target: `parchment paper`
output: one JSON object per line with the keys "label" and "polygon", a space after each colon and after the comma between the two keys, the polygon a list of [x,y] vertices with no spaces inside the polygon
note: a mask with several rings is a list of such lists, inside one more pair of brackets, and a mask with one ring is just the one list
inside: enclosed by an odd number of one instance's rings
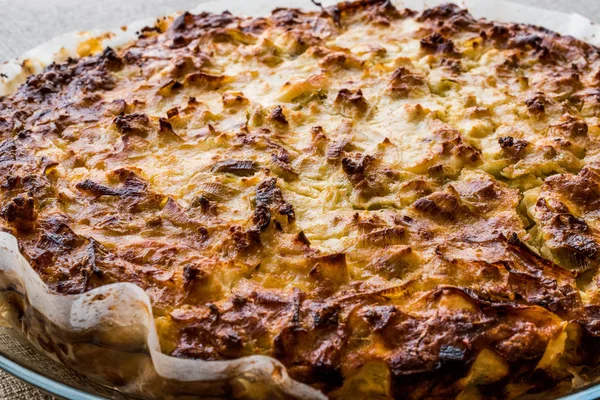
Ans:
{"label": "parchment paper", "polygon": [[[93,340],[110,340],[111,335],[102,336],[109,330],[121,329],[130,339],[129,345],[134,347],[143,342],[143,353],[149,360],[142,359],[137,367],[139,376],[119,388],[126,391],[144,393],[144,385],[151,388],[153,378],[183,382],[204,382],[208,385],[226,381],[243,386],[249,382],[258,387],[262,383],[267,387],[277,386],[281,394],[301,398],[325,398],[321,393],[290,378],[282,364],[267,356],[254,356],[232,361],[209,361],[177,359],[161,353],[149,298],[142,289],[130,283],[120,283],[104,286],[80,295],[62,296],[51,292],[19,252],[16,239],[10,234],[0,232],[0,294],[0,300],[8,301],[6,296],[20,297],[44,318],[52,322],[51,328],[33,322],[27,326],[27,336],[32,340],[58,332],[70,332],[75,338],[92,336]],[[515,22],[539,25],[566,35],[570,35],[600,46],[600,29],[583,16],[539,9],[503,1],[465,0],[456,4],[468,8],[474,16],[507,22]],[[38,71],[53,61],[59,62],[76,55],[79,44],[90,38],[105,35],[101,30],[67,34],[53,39],[33,49],[17,59],[0,65],[0,95],[12,92],[30,74]],[[309,0],[223,0],[203,4],[191,12],[211,11],[215,12],[230,11],[235,14],[253,16],[267,15],[274,7],[298,7],[306,9],[317,9]],[[115,29],[102,42],[104,46],[118,47],[135,38],[135,32],[145,26],[154,24],[155,19],[133,22],[126,31]],[[394,2],[396,6],[419,10],[445,2],[441,0],[407,0],[402,3]],[[45,351],[66,363],[79,362],[73,346],[64,353]],[[336,0],[323,0],[323,6],[334,4]],[[157,392],[148,392],[153,397]]]}

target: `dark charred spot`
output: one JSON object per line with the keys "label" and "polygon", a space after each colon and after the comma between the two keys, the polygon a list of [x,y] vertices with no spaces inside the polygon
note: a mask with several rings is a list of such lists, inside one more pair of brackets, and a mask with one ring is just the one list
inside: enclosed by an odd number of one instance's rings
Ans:
{"label": "dark charred spot", "polygon": [[316,148],[318,148],[322,147],[322,145],[328,141],[328,139],[322,127],[320,126],[314,126],[310,128],[311,136],[311,141]]}
{"label": "dark charred spot", "polygon": [[167,118],[172,118],[178,115],[179,114],[179,110],[178,107],[175,107],[168,110],[167,109],[166,115],[167,113]]}
{"label": "dark charred spot", "polygon": [[335,100],[336,104],[341,106],[355,109],[358,113],[364,113],[368,107],[368,103],[364,97],[361,89],[354,91],[347,89],[341,89],[338,93]]}
{"label": "dark charred spot", "polygon": [[233,305],[236,307],[241,307],[248,303],[248,299],[244,297],[238,295],[234,295],[231,300]]}
{"label": "dark charred spot", "polygon": [[403,67],[400,67],[391,75],[387,89],[393,96],[401,98],[408,96],[411,92],[425,84],[424,78],[412,73],[407,69]]}
{"label": "dark charred spot", "polygon": [[2,207],[1,215],[4,219],[15,227],[18,231],[27,232],[33,228],[37,217],[37,212],[35,208],[35,202],[34,198],[23,195],[19,195],[15,197]]}
{"label": "dark charred spot", "polygon": [[347,175],[350,181],[354,184],[356,184],[365,179],[365,170],[370,162],[373,161],[372,156],[364,156],[357,154],[355,158],[347,157],[342,158],[342,169]]}
{"label": "dark charred spot", "polygon": [[571,231],[576,232],[584,232],[588,231],[588,226],[586,222],[582,219],[574,216],[571,214],[565,213],[561,214],[553,215],[549,221],[549,225],[560,229],[567,228]]}
{"label": "dark charred spot", "polygon": [[271,157],[272,164],[272,168],[275,173],[283,178],[284,180],[289,181],[294,180],[298,178],[298,174],[290,164],[290,158],[288,152],[281,149],[273,153]]}
{"label": "dark charred spot", "polygon": [[548,73],[546,81],[543,87],[544,91],[551,92],[557,94],[561,97],[569,97],[574,93],[583,89],[583,84],[580,79],[580,74],[577,72],[570,69],[566,70],[553,70]]}
{"label": "dark charred spot", "polygon": [[[40,221],[40,226],[43,233],[38,241],[37,246],[53,253],[57,253],[67,250],[73,250],[85,242],[86,239],[76,234],[67,223],[66,219],[59,216],[53,216]],[[98,242],[94,241],[89,244],[93,245]]]}
{"label": "dark charred spot", "polygon": [[26,190],[28,195],[40,200],[46,198],[55,196],[55,192],[49,181],[45,178],[36,174],[29,174],[22,177],[20,181],[22,188]]}
{"label": "dark charred spot", "polygon": [[289,27],[303,23],[303,12],[297,9],[285,8],[277,8],[272,11],[272,18],[275,22],[277,26]]}
{"label": "dark charred spot", "polygon": [[339,310],[337,306],[327,305],[323,305],[314,311],[313,316],[313,323],[316,328],[319,328],[329,326],[336,326],[338,323],[338,312]]}
{"label": "dark charred spot", "polygon": [[227,357],[235,357],[239,355],[239,351],[243,349],[243,339],[237,332],[230,328],[225,328],[227,329],[218,330],[216,334],[216,341],[218,345],[218,351],[223,354]]}
{"label": "dark charred spot", "polygon": [[403,242],[406,236],[406,230],[402,227],[390,227],[371,231],[361,236],[361,240],[367,243],[372,246],[382,247],[399,244]]}
{"label": "dark charred spot", "polygon": [[278,106],[274,107],[270,114],[269,115],[269,119],[273,121],[283,125],[287,125],[289,124],[283,112],[283,111],[282,107],[278,105]]}
{"label": "dark charred spot", "polygon": [[450,18],[458,14],[465,14],[466,10],[462,9],[456,5],[451,3],[447,3],[439,6],[431,8],[424,10],[420,16],[415,19],[419,22],[422,22],[434,19],[442,19],[442,20]]}
{"label": "dark charred spot", "polygon": [[284,200],[281,189],[277,186],[275,177],[263,182],[257,186],[255,199],[256,207],[253,219],[258,228],[262,230],[268,226],[271,218],[271,209],[276,210],[279,214],[287,216],[289,222],[296,218],[292,205]]}
{"label": "dark charred spot", "polygon": [[362,313],[363,318],[372,326],[375,331],[379,331],[384,329],[388,324],[393,316],[397,313],[397,309],[393,306],[377,306],[366,308]]}
{"label": "dark charred spot", "polygon": [[213,165],[212,169],[211,167],[212,172],[226,173],[230,173],[239,176],[251,176],[259,171],[258,165],[253,161],[247,160],[224,160]]}
{"label": "dark charred spot", "polygon": [[338,160],[343,152],[349,144],[349,140],[346,138],[342,138],[337,141],[330,144],[327,149],[326,156],[328,160]]}
{"label": "dark charred spot", "polygon": [[[342,20],[350,15],[354,15],[358,12],[362,11],[366,12],[367,20],[373,23],[388,26],[392,20],[400,18],[403,14],[396,9],[390,1],[384,0],[368,0],[366,1],[355,1],[341,2],[329,7],[324,10],[332,20],[336,27],[342,27]],[[411,10],[405,10],[403,15],[415,15]]]}
{"label": "dark charred spot", "polygon": [[197,15],[193,15],[193,20],[194,26],[205,29],[208,28],[223,28],[235,23],[239,21],[239,18],[232,15],[228,10],[220,14],[216,14],[208,12],[203,12]]}
{"label": "dark charred spot", "polygon": [[[251,251],[261,245],[261,241],[260,236],[261,229],[259,228],[260,222],[257,222],[255,227],[245,230],[239,226],[232,226],[229,230],[229,234],[232,240],[233,244],[235,250],[244,252],[247,251]],[[255,268],[258,269],[260,264]],[[269,225],[267,224],[265,227]]]}
{"label": "dark charred spot", "polygon": [[185,77],[185,83],[192,86],[202,89],[207,90],[216,90],[220,88],[227,81],[227,77],[223,76],[213,75],[200,72],[195,73],[191,73]]}
{"label": "dark charred spot", "polygon": [[572,116],[573,115],[565,114],[560,119],[557,125],[552,126],[566,136],[572,138],[583,137],[587,136],[588,131],[588,127],[587,123],[583,120]]}
{"label": "dark charred spot", "polygon": [[0,133],[7,133],[12,131],[13,129],[14,124],[11,118],[5,117],[0,117]]}
{"label": "dark charred spot", "polygon": [[115,125],[120,133],[124,135],[137,135],[142,137],[147,136],[150,130],[150,121],[149,117],[145,114],[141,113],[132,113],[134,114],[121,115],[117,116],[114,121]]}
{"label": "dark charred spot", "polygon": [[195,282],[204,278],[206,274],[202,270],[198,268],[198,266],[188,264],[183,267],[183,277],[184,287],[190,286]]}
{"label": "dark charred spot", "polygon": [[457,198],[449,193],[443,192],[436,192],[428,196],[420,199],[419,199],[413,203],[413,207],[420,212],[436,221],[455,221],[463,210]]}
{"label": "dark charred spot", "polygon": [[176,226],[194,231],[197,235],[198,240],[202,242],[208,239],[208,231],[198,221],[194,219],[190,212],[189,207],[187,210],[180,206],[178,202],[169,196],[166,202],[162,208],[162,216],[171,223]]}
{"label": "dark charred spot", "polygon": [[440,61],[440,66],[446,68],[455,75],[459,75],[462,71],[462,65],[460,61],[460,60],[453,59],[447,58],[442,58]]}
{"label": "dark charred spot", "polygon": [[600,104],[600,89],[592,88],[586,88],[575,93],[569,97],[569,101],[577,107],[581,107],[584,105],[589,105],[595,108]]}
{"label": "dark charred spot", "polygon": [[0,184],[0,188],[7,190],[12,190],[17,188],[20,184],[20,178],[17,176],[12,176],[8,175],[10,176],[6,176],[4,181]]}
{"label": "dark charred spot", "polygon": [[171,30],[176,31],[183,31],[187,28],[186,27],[187,24],[192,22],[193,20],[193,16],[188,12],[184,12],[184,13],[177,17],[173,22],[170,27]]}
{"label": "dark charred spot", "polygon": [[184,35],[182,34],[176,34],[172,36],[172,41],[169,47],[172,49],[175,49],[185,47],[190,41],[191,40]]}
{"label": "dark charred spot", "polygon": [[17,147],[14,141],[9,139],[4,141],[0,144],[0,163],[4,163],[9,162],[16,161]]}
{"label": "dark charred spot", "polygon": [[222,101],[224,106],[229,107],[237,107],[249,104],[249,100],[244,96],[242,92],[225,92],[222,96]]}
{"label": "dark charred spot", "polygon": [[[568,198],[578,206],[587,211],[595,211],[600,205],[600,191],[598,183],[595,179],[595,174],[587,166],[576,176],[570,176],[565,174],[555,175],[547,178],[545,183],[553,190]],[[556,212],[565,212],[557,209]],[[552,204],[553,208],[555,203]]]}
{"label": "dark charred spot", "polygon": [[533,34],[527,35],[519,35],[512,39],[509,43],[511,47],[523,49],[525,50],[530,49],[538,49],[541,47],[543,40],[540,36]]}
{"label": "dark charred spot", "polygon": [[106,47],[100,56],[103,61],[104,66],[109,70],[115,71],[121,69],[125,63],[123,61],[112,48]]}
{"label": "dark charred spot", "polygon": [[519,155],[523,149],[525,149],[528,145],[530,143],[524,140],[515,139],[510,136],[502,137],[497,140],[503,150],[507,152],[512,156],[515,157]]}
{"label": "dark charred spot", "polygon": [[306,236],[304,232],[305,231],[301,231],[297,234],[296,239],[297,241],[306,246],[310,246],[310,242]]}
{"label": "dark charred spot", "polygon": [[441,147],[441,154],[458,157],[468,163],[478,163],[481,159],[481,151],[467,143],[463,139],[459,131],[446,125],[443,125],[434,131],[436,138],[439,138]]}
{"label": "dark charred spot", "polygon": [[446,170],[442,164],[435,164],[427,169],[427,173],[430,177],[435,178],[443,178],[446,174]]}
{"label": "dark charred spot", "polygon": [[509,54],[501,65],[497,67],[497,71],[500,72],[501,76],[507,76],[506,72],[508,71],[508,76],[509,76],[514,73],[514,72],[518,67],[519,69],[519,57],[515,54]]}
{"label": "dark charred spot", "polygon": [[314,260],[318,262],[322,262],[328,264],[341,265],[345,265],[346,261],[346,254],[344,253],[332,253],[334,254],[330,254],[318,256],[313,258]]}
{"label": "dark charred spot", "polygon": [[600,171],[594,166],[587,165],[580,171],[578,175],[586,181],[591,183],[595,183],[600,184]]}
{"label": "dark charred spot", "polygon": [[404,10],[401,12],[393,5],[391,1],[385,0],[381,0],[379,1],[375,1],[367,7],[366,11],[368,16],[369,21],[374,22],[372,23],[383,25],[388,27],[392,20],[396,20],[405,16],[414,16],[415,14],[410,10]]}
{"label": "dark charred spot", "polygon": [[111,188],[107,186],[100,184],[89,179],[87,179],[82,182],[77,184],[76,187],[80,190],[88,192],[93,194],[97,196],[104,196],[102,195],[111,196],[120,196],[120,191]]}
{"label": "dark charred spot", "polygon": [[197,207],[205,214],[211,214],[216,215],[217,213],[217,207],[215,202],[210,200],[203,196],[199,196],[195,198],[194,199],[191,204],[191,207]]}
{"label": "dark charred spot", "polygon": [[439,352],[438,356],[442,362],[459,362],[465,360],[465,350],[454,346],[448,345],[442,345]]}
{"label": "dark charred spot", "polygon": [[336,70],[344,67],[359,66],[361,63],[359,59],[356,59],[349,55],[343,52],[331,52],[324,54],[319,54],[319,50],[315,50],[315,56],[322,56],[322,58],[318,63],[319,67],[325,70]]}
{"label": "dark charred spot", "polygon": [[454,46],[454,44],[451,40],[446,38],[439,33],[436,32],[420,40],[420,45],[423,50],[428,53],[433,54],[444,54],[450,56],[455,56],[459,55]]}
{"label": "dark charred spot", "polygon": [[504,25],[496,24],[495,23],[486,35],[492,39],[504,39],[508,38],[510,34],[510,30]]}
{"label": "dark charred spot", "polygon": [[588,258],[596,259],[598,255],[600,250],[600,246],[593,239],[583,235],[572,234],[567,237],[564,243],[566,246],[580,253],[584,256]]}
{"label": "dark charred spot", "polygon": [[104,196],[129,197],[134,196],[139,196],[143,195],[147,192],[148,184],[132,172],[125,171],[122,178],[123,183],[121,187],[115,188],[100,184],[94,181],[87,179],[75,185],[77,189],[90,193],[97,197]]}
{"label": "dark charred spot", "polygon": [[529,112],[533,115],[539,115],[544,113],[545,109],[546,99],[543,93],[537,93],[534,97],[527,99],[525,102]]}
{"label": "dark charred spot", "polygon": [[[173,66],[173,70],[171,72],[171,76],[178,78],[182,76],[190,69],[194,67],[194,61],[192,57],[188,56],[178,56],[173,59],[170,64]],[[210,60],[207,61],[210,62]]]}
{"label": "dark charred spot", "polygon": [[117,60],[112,60],[104,59],[100,56],[95,59],[88,59],[88,61],[83,61],[77,66],[74,79],[71,83],[71,85],[76,87],[83,92],[94,92],[100,90],[111,90],[115,88],[116,84],[115,80],[108,70],[108,66],[119,68]]}
{"label": "dark charred spot", "polygon": [[162,138],[164,138],[170,140],[179,141],[183,141],[183,139],[178,135],[174,132],[172,125],[170,122],[163,118],[159,118],[159,132]]}
{"label": "dark charred spot", "polygon": [[105,275],[104,267],[102,262],[106,257],[110,257],[110,253],[109,250],[96,240],[92,238],[87,238],[80,237],[79,241],[83,242],[86,238],[88,243],[85,247],[84,253],[86,257],[82,272],[85,272],[85,284],[84,291],[87,290],[93,278],[99,279],[101,285],[102,279]]}
{"label": "dark charred spot", "polygon": [[434,26],[441,31],[459,31],[463,30],[470,31],[475,31],[478,27],[477,22],[468,12],[467,10],[459,8],[457,5],[447,3],[424,11],[417,19],[416,21],[428,23]]}

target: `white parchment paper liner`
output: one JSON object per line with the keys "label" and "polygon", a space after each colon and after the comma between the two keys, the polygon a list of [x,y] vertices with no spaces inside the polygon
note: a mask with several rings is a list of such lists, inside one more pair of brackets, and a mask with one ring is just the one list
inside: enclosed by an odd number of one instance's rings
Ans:
{"label": "white parchment paper liner", "polygon": [[[322,393],[289,377],[284,366],[275,359],[264,356],[252,356],[230,361],[210,361],[178,359],[161,353],[149,298],[142,289],[131,283],[117,283],[94,289],[84,294],[64,296],[52,293],[19,252],[16,239],[10,234],[0,232],[0,293],[1,317],[26,335],[29,340],[44,353],[101,382],[126,392],[153,398],[190,395],[211,397],[296,398],[308,399],[325,398]],[[131,23],[127,30],[97,31],[70,33],[53,39],[29,51],[19,58],[0,65],[0,95],[9,94],[31,74],[39,71],[48,64],[76,56],[79,44],[93,37],[103,36],[102,45],[117,48],[135,39],[135,32],[145,26],[154,25],[155,18]],[[502,1],[476,0],[456,1],[459,6],[468,8],[475,17],[507,22],[516,22],[542,26],[565,35],[570,35],[600,47],[600,28],[581,15],[563,13]],[[191,12],[221,12],[227,10],[234,14],[253,16],[268,15],[273,8],[282,7],[317,8],[308,0],[224,0],[204,3]],[[448,2],[441,0],[408,0],[394,3],[398,6],[418,10]],[[323,5],[335,4],[335,0],[323,0]]]}
{"label": "white parchment paper liner", "polygon": [[273,358],[257,355],[230,361],[206,361],[175,358],[161,353],[149,298],[141,288],[131,283],[119,283],[104,286],[79,295],[58,295],[49,291],[46,285],[19,252],[16,239],[9,234],[0,231],[0,302],[3,320],[22,331],[33,344],[49,356],[103,383],[129,393],[162,399],[165,395],[184,396],[193,394],[209,397],[225,396],[239,398],[290,398],[311,399],[326,398],[319,392],[290,378],[284,366]]}

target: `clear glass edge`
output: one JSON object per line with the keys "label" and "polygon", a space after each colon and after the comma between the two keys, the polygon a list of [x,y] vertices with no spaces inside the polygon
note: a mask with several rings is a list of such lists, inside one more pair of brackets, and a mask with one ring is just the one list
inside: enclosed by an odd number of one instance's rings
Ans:
{"label": "clear glass edge", "polygon": [[22,366],[16,362],[0,354],[0,369],[32,386],[33,386],[50,395],[69,400],[102,400],[103,398],[72,387],[68,385],[44,376],[27,368]]}
{"label": "clear glass edge", "polygon": [[[63,399],[72,400],[101,400],[105,398],[71,387],[68,385],[42,375],[18,364],[17,362],[13,361],[1,354],[0,355],[0,369],[36,388],[46,393]],[[589,400],[600,399],[600,383],[590,387],[581,389],[574,393],[558,398],[561,400]]]}

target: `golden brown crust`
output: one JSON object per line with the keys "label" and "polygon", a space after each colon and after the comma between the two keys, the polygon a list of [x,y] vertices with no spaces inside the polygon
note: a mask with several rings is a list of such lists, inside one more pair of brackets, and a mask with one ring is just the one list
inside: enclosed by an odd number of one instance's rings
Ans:
{"label": "golden brown crust", "polygon": [[502,398],[543,390],[571,377],[578,366],[597,364],[600,241],[600,179],[598,135],[600,52],[594,46],[535,27],[476,20],[454,5],[445,5],[420,13],[396,10],[387,0],[345,3],[317,12],[277,8],[269,18],[241,18],[228,14],[182,14],[165,29],[160,25],[142,30],[138,40],[123,49],[53,65],[29,79],[15,94],[0,99],[1,227],[17,236],[23,254],[48,285],[59,293],[79,293],[113,282],[133,282],[145,289],[152,300],[163,351],[176,356],[217,360],[264,353],[283,361],[293,377],[340,398],[363,395],[402,398],[479,397]]}

